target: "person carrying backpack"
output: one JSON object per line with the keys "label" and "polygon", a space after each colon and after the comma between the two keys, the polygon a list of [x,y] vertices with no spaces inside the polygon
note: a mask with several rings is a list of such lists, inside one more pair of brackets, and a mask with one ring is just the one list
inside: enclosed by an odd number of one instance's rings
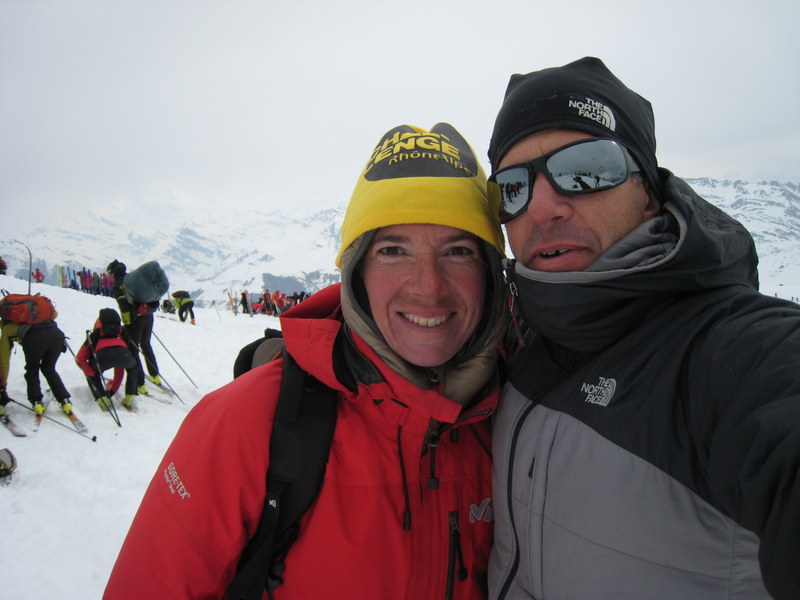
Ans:
{"label": "person carrying backpack", "polygon": [[326,288],[280,316],[285,349],[283,355],[236,378],[232,383],[206,396],[186,417],[147,490],[111,574],[104,598],[113,599],[267,598],[263,578],[245,593],[229,590],[246,545],[256,531],[266,506],[278,502],[264,475],[286,457],[269,453],[284,364],[293,362],[335,393],[336,419],[325,472],[316,500],[301,517],[296,539],[271,575],[269,597],[280,599],[343,598],[485,599],[486,571],[492,533],[490,423],[500,393],[502,365],[499,345],[506,323],[506,302],[501,267],[504,243],[496,208],[487,201],[484,174],[470,146],[452,126],[440,123],[429,131],[405,125],[392,129],[380,141],[355,188],[342,227],[342,244],[335,262],[342,270],[342,282]]}
{"label": "person carrying backpack", "polygon": [[195,316],[193,310],[194,303],[187,291],[177,291],[172,294],[173,299],[173,303],[177,310],[179,319],[181,322],[185,322],[188,313],[192,325],[195,325]]}
{"label": "person carrying backpack", "polygon": [[42,296],[8,295],[3,300],[4,304],[14,297],[14,302],[27,303],[33,308],[22,318],[17,318],[4,311],[5,317],[0,320],[0,402],[9,400],[6,389],[10,363],[10,353],[15,341],[22,346],[25,358],[25,378],[27,386],[27,397],[35,412],[40,415],[45,412],[39,374],[44,375],[52,393],[66,415],[72,412],[71,396],[56,370],[56,364],[62,353],[66,352],[65,335],[58,327],[55,321],[57,314],[50,300]]}
{"label": "person carrying backpack", "polygon": [[[123,373],[127,374],[125,385],[125,397],[122,404],[129,408],[133,408],[129,398],[134,398],[136,394],[138,369],[135,360],[123,338],[123,329],[120,316],[115,309],[104,308],[99,311],[98,318],[76,356],[76,361],[85,374],[96,403],[105,412],[111,407],[111,397],[120,387]],[[106,384],[101,373],[110,368],[114,368],[114,378]]]}
{"label": "person carrying backpack", "polygon": [[149,393],[145,384],[145,372],[140,357],[140,351],[144,358],[147,371],[152,381],[158,386],[162,383],[156,358],[151,343],[154,320],[153,314],[159,305],[159,298],[167,291],[169,283],[161,267],[155,261],[147,262],[128,274],[125,263],[115,260],[107,266],[107,272],[113,276],[114,282],[111,292],[118,305],[130,350],[137,363],[137,394],[126,394],[124,404],[129,408],[135,408],[136,395]]}

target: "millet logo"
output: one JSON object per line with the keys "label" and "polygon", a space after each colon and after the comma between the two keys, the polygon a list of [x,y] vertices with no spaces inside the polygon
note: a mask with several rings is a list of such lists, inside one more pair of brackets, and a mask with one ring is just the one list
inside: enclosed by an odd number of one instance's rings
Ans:
{"label": "millet logo", "polygon": [[470,510],[469,519],[470,523],[475,523],[478,521],[484,521],[489,522],[494,520],[494,516],[493,509],[491,505],[491,497],[487,497],[478,505],[470,504]]}
{"label": "millet logo", "polygon": [[598,377],[598,384],[588,384],[584,382],[581,387],[581,391],[587,394],[585,402],[603,406],[607,406],[611,400],[616,390],[616,380],[612,378]]}
{"label": "millet logo", "polygon": [[616,130],[616,122],[614,114],[610,107],[596,100],[587,97],[584,101],[571,99],[568,104],[569,108],[577,110],[578,116],[590,119],[612,131]]}

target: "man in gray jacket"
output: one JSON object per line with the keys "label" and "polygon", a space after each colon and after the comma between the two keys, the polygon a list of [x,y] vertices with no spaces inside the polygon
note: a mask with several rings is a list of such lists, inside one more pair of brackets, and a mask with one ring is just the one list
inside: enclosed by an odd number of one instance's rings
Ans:
{"label": "man in gray jacket", "polygon": [[507,270],[522,326],[511,348],[510,374],[494,427],[494,495],[496,530],[489,574],[491,598],[549,600],[591,598],[800,598],[800,307],[758,293],[757,258],[751,235],[737,222],[695,194],[687,184],[656,164],[654,118],[649,102],[625,86],[596,58],[585,58],[567,65],[512,77],[495,125],[489,151],[491,164],[490,191],[499,203],[514,258]]}

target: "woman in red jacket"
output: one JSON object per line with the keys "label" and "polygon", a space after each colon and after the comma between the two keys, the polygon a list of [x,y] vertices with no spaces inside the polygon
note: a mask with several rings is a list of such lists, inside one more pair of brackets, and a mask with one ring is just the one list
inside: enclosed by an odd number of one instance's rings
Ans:
{"label": "woman in red jacket", "polygon": [[[336,263],[342,270],[342,282],[319,292],[281,316],[286,349],[302,368],[338,392],[338,417],[320,495],[302,518],[299,536],[286,557],[282,584],[271,593],[278,599],[338,598],[475,599],[486,598],[486,569],[492,533],[490,425],[499,394],[499,342],[504,331],[505,298],[500,266],[504,243],[496,214],[486,197],[484,175],[469,145],[451,125],[438,124],[430,131],[408,126],[395,127],[380,140],[357,184],[342,225],[342,244]],[[139,599],[224,598],[243,549],[255,532],[264,506],[269,443],[281,375],[280,359],[254,369],[204,398],[188,415],[149,486],[106,587],[105,599]]]}
{"label": "woman in red jacket", "polygon": [[[123,329],[120,316],[115,309],[104,308],[99,311],[98,317],[91,332],[80,348],[76,356],[76,362],[86,375],[87,381],[97,404],[105,412],[111,407],[111,398],[117,391],[121,384],[123,372],[127,373],[125,394],[135,394],[137,385],[137,365],[123,338]],[[113,378],[106,386],[102,373],[109,368],[115,369]]]}

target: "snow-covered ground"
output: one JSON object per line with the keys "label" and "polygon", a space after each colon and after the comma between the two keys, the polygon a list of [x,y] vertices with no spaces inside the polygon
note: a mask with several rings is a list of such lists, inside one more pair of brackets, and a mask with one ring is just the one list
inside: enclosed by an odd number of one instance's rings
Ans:
{"label": "snow-covered ground", "polygon": [[[6,407],[15,422],[29,432],[26,438],[13,437],[5,427],[0,426],[0,448],[9,448],[17,458],[18,469],[8,487],[0,486],[0,599],[5,600],[40,600],[47,597],[68,600],[99,599],[130,523],[145,490],[165,450],[187,412],[205,394],[231,381],[233,362],[240,348],[261,336],[265,327],[280,327],[276,317],[235,315],[224,306],[195,310],[198,325],[194,326],[158,312],[153,331],[196,384],[196,388],[154,337],[152,341],[162,375],[172,385],[185,404],[176,399],[169,405],[141,395],[137,415],[119,409],[122,428],[95,406],[84,376],[69,352],[63,354],[56,367],[71,394],[76,413],[98,439],[95,443],[77,433],[54,403],[45,413],[58,423],[45,419],[36,433],[32,432],[34,414],[13,402]],[[117,306],[113,300],[66,289],[33,283],[32,293],[40,292],[53,300],[59,313],[57,323],[68,337],[71,348],[77,353],[87,330],[92,327],[100,308]],[[24,376],[24,354],[15,343],[8,381],[8,394],[28,406]],[[27,293],[28,282],[0,275],[0,288],[13,293]],[[151,394],[167,398],[150,384]],[[46,381],[41,376],[42,388],[46,390]]]}
{"label": "snow-covered ground", "polygon": [[[142,496],[166,448],[187,412],[204,394],[229,382],[233,363],[240,347],[261,336],[265,327],[279,327],[277,318],[262,316],[235,316],[225,306],[196,310],[197,326],[166,317],[155,319],[155,333],[196,384],[196,388],[154,337],[153,343],[162,374],[185,402],[175,401],[169,405],[141,396],[137,415],[120,409],[122,428],[95,406],[83,375],[69,353],[62,356],[57,368],[72,395],[76,412],[97,438],[96,443],[76,433],[55,405],[46,412],[59,423],[45,420],[38,432],[32,432],[33,413],[13,403],[8,408],[14,420],[28,431],[28,437],[16,438],[0,425],[0,448],[7,447],[17,456],[19,467],[9,486],[0,488],[0,599],[5,600],[38,600],[49,597],[64,600],[99,599],[122,542]],[[116,307],[112,299],[34,283],[31,291],[43,293],[54,301],[59,312],[58,323],[76,352],[101,307]],[[24,356],[17,345],[11,360],[8,390],[11,397],[27,405],[24,380]],[[762,292],[789,299],[800,297],[799,286],[764,286]],[[27,293],[28,282],[0,275],[0,287],[12,293]]]}

